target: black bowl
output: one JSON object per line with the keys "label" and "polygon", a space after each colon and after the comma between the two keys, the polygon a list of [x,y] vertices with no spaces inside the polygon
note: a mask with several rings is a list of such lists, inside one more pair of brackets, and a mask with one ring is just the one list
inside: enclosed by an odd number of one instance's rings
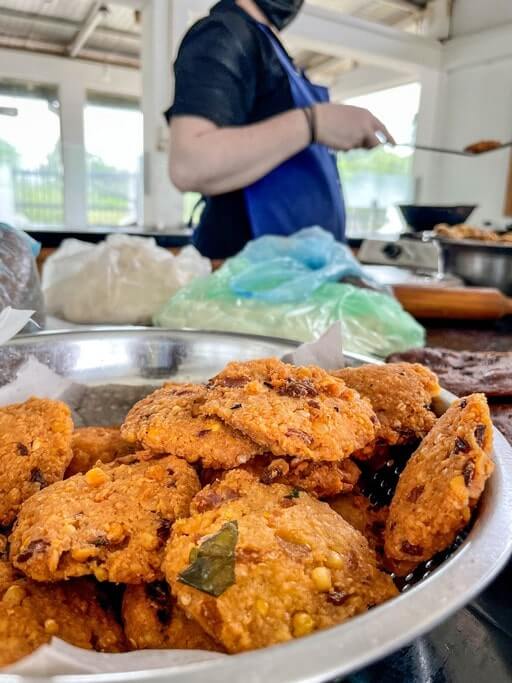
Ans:
{"label": "black bowl", "polygon": [[467,206],[431,206],[409,205],[400,205],[399,208],[408,226],[415,232],[427,231],[433,230],[436,225],[443,223],[450,225],[456,225],[465,222],[477,207],[477,205]]}

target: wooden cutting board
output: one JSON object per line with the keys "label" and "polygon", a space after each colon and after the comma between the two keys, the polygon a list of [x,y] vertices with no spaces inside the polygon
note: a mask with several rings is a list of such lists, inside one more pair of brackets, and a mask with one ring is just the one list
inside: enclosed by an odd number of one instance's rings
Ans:
{"label": "wooden cutting board", "polygon": [[508,315],[512,315],[512,298],[505,296],[500,290],[489,288],[453,288],[407,285],[395,285],[393,289],[396,297],[407,311],[416,318],[472,320],[496,320]]}

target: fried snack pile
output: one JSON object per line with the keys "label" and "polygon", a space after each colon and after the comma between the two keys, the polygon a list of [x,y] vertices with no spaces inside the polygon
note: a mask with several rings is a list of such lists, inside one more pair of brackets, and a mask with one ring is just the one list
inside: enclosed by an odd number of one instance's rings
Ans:
{"label": "fried snack pile", "polygon": [[459,224],[454,226],[450,226],[446,224],[440,224],[435,227],[434,231],[437,236],[448,239],[457,240],[472,240],[502,244],[512,244],[512,232],[497,232],[492,230],[476,227],[466,224]]}
{"label": "fried snack pile", "polygon": [[[441,390],[435,374],[418,364],[400,363],[327,372],[315,367],[294,367],[273,359],[233,363],[204,385],[168,383],[132,407],[120,429],[91,427],[74,430],[68,408],[57,401],[33,399],[0,411],[0,667],[14,662],[57,636],[76,646],[108,652],[144,649],[200,649],[231,654],[278,644],[341,623],[399,594],[393,577],[404,575],[448,548],[469,523],[492,470],[492,427],[485,397],[475,394],[458,401],[438,420],[432,407]],[[396,477],[380,480],[386,499],[375,498],[368,483],[396,470]]]}

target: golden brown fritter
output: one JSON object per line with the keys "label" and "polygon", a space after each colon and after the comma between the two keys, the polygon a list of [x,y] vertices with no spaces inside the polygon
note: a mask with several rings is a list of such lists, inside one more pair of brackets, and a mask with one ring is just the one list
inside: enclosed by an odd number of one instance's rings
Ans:
{"label": "golden brown fritter", "polygon": [[360,532],[366,539],[372,549],[376,551],[377,557],[380,564],[382,559],[384,544],[384,532],[389,509],[387,506],[379,507],[373,506],[367,497],[357,493],[350,493],[340,495],[328,501],[331,508],[344,518],[349,524]]}
{"label": "golden brown fritter", "polygon": [[[358,466],[351,459],[346,459],[339,462],[322,462],[308,461],[298,458],[276,458],[269,454],[263,454],[254,458],[245,465],[240,468],[253,474],[264,484],[281,483],[302,490],[317,498],[329,498],[344,492],[352,491],[360,476],[361,472]],[[202,482],[210,483],[222,476],[226,472],[221,470],[208,470],[202,473]]]}
{"label": "golden brown fritter", "polygon": [[184,458],[191,463],[199,462],[205,467],[228,469],[244,463],[262,450],[259,446],[215,417],[208,417],[199,413],[200,406],[204,403],[207,393],[204,386],[189,384],[168,384],[135,405],[129,413],[122,427],[122,437],[131,443],[140,442],[144,447],[157,452],[165,452]]}
{"label": "golden brown fritter", "polygon": [[65,473],[65,479],[77,474],[86,472],[99,462],[106,464],[135,451],[137,447],[128,443],[122,438],[118,427],[83,427],[75,430],[72,436],[72,459]]}
{"label": "golden brown fritter", "polygon": [[9,527],[14,521],[22,503],[43,488],[57,481],[61,480],[72,456],[71,447],[71,436],[73,427],[69,408],[63,403],[51,400],[33,398],[23,403],[0,408],[0,527]]}
{"label": "golden brown fritter", "polygon": [[494,469],[491,455],[493,436],[488,406],[484,394],[474,394],[453,403],[425,438],[416,452],[412,455],[400,477],[391,505],[385,532],[385,554],[392,561],[419,564],[452,545],[456,536],[470,520],[471,512],[483,492],[486,481]]}
{"label": "golden brown fritter", "polygon": [[361,398],[342,381],[315,367],[298,367],[285,364],[275,358],[241,363],[231,363],[209,383],[209,396],[201,410],[206,414],[215,415],[235,429],[239,430],[277,456],[292,456],[314,461],[339,461],[349,456],[374,439],[376,417],[369,403]]}
{"label": "golden brown fritter", "polygon": [[430,370],[418,364],[399,363],[384,365],[365,365],[355,368],[346,368],[332,373],[337,377],[341,378],[347,385],[369,399],[381,424],[376,428],[376,440],[354,456],[366,460],[384,447],[412,443],[420,440],[428,433],[435,423],[436,417],[431,408],[432,401],[441,391],[437,378]]}
{"label": "golden brown fritter", "polygon": [[170,456],[147,460],[150,454],[143,452],[123,458],[119,461],[89,470],[85,475],[79,474],[40,492],[23,506],[11,538],[11,559],[14,565],[37,581],[51,581],[92,574],[99,580],[123,583],[136,583],[149,582],[161,578],[161,565],[163,549],[175,520],[188,515],[190,502],[199,489],[199,481],[193,468],[181,459]]}
{"label": "golden brown fritter", "polygon": [[11,584],[13,584],[15,581],[23,576],[22,573],[15,569],[10,562],[6,559],[0,559],[0,598]]}
{"label": "golden brown fritter", "polygon": [[465,152],[477,155],[486,152],[495,150],[501,148],[503,143],[499,141],[495,140],[483,140],[476,142],[469,145],[464,148]]}
{"label": "golden brown fritter", "polygon": [[56,636],[78,647],[105,652],[120,652],[126,649],[125,639],[121,628],[100,598],[97,584],[88,579],[79,579],[57,584],[43,584],[19,577],[8,563],[4,562],[0,564],[0,576],[7,577],[10,573],[10,579],[0,583],[0,667],[7,666],[27,655]]}
{"label": "golden brown fritter", "polygon": [[203,489],[195,498],[191,507],[192,517],[176,522],[167,550],[163,569],[181,608],[231,653],[259,648],[289,640],[342,622],[396,595],[397,591],[390,577],[377,570],[375,556],[363,536],[349,525],[326,504],[280,484],[264,485],[246,471],[231,471],[220,481]]}
{"label": "golden brown fritter", "polygon": [[171,596],[167,582],[161,581],[149,584],[128,586],[124,594],[122,609],[124,628],[126,636],[131,646],[135,649],[192,649],[214,651],[222,651],[221,646],[215,643],[195,621],[186,616],[184,612],[176,605],[176,601]]}

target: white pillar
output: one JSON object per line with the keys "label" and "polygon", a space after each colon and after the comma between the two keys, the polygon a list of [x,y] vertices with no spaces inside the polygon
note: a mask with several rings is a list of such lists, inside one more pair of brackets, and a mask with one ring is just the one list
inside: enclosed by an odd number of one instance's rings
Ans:
{"label": "white pillar", "polygon": [[186,12],[177,6],[187,4],[180,0],[153,0],[144,6],[143,13],[142,48],[142,68],[143,90],[142,106],[144,118],[144,225],[164,232],[181,226],[183,206],[183,198],[180,192],[172,186],[168,176],[168,128],[162,113],[170,106],[173,92],[173,84],[172,65],[179,41],[186,29]]}
{"label": "white pillar", "polygon": [[[443,139],[441,125],[443,114],[443,106],[446,83],[446,74],[441,71],[426,69],[420,71],[419,79],[422,87],[420,105],[417,121],[416,138],[417,144],[428,146],[441,146]],[[439,167],[442,162],[441,155],[428,152],[416,151],[414,159],[413,171],[416,182],[416,193],[415,201],[422,204],[439,203],[439,198],[441,176]]]}
{"label": "white pillar", "polygon": [[84,130],[84,109],[86,97],[84,87],[79,80],[74,81],[70,80],[60,84],[59,95],[61,114],[61,134],[64,175],[64,223],[66,228],[71,230],[82,229],[86,227],[87,223],[86,191],[86,172]]}

